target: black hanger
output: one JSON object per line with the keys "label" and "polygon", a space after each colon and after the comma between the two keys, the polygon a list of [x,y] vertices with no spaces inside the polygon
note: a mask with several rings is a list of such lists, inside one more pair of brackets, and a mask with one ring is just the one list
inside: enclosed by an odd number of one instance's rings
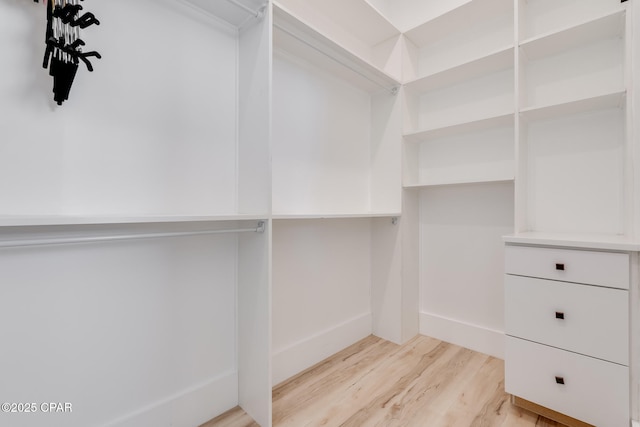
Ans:
{"label": "black hanger", "polygon": [[73,27],[78,26],[83,29],[89,26],[94,24],[96,25],[100,25],[100,23],[93,13],[89,12],[87,12],[79,18],[74,21],[71,21],[70,24]]}
{"label": "black hanger", "polygon": [[85,64],[90,72],[94,71],[93,70],[93,66],[87,58],[90,57],[96,57],[101,60],[101,56],[97,51],[83,52],[79,51],[78,47],[86,45],[82,39],[76,39],[73,43],[69,45],[65,44],[62,38],[58,40],[52,37],[46,43],[51,46],[58,49],[62,52],[70,55],[71,59],[73,63],[78,64],[78,60],[82,60]]}
{"label": "black hanger", "polygon": [[84,7],[77,5],[68,4],[63,7],[59,6],[55,6],[52,16],[56,18],[60,18],[64,24],[68,24],[72,22],[74,18]]}

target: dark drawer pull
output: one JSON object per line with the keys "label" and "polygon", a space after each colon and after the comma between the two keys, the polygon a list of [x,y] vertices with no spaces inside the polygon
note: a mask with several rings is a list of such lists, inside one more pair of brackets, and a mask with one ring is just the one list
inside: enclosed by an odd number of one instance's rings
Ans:
{"label": "dark drawer pull", "polygon": [[557,384],[564,385],[565,383],[564,378],[559,376],[555,376],[555,380]]}
{"label": "dark drawer pull", "polygon": [[556,311],[555,314],[555,318],[558,319],[564,320],[565,319],[565,315],[564,312],[560,312]]}
{"label": "dark drawer pull", "polygon": [[556,270],[563,271],[565,270],[565,264],[563,263],[556,263],[555,266]]}

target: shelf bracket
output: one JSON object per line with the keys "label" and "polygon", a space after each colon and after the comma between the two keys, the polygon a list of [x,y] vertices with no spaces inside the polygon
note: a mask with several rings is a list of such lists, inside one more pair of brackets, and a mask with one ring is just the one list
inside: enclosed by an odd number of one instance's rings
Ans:
{"label": "shelf bracket", "polygon": [[391,220],[392,225],[397,225],[398,221],[398,217],[392,217]]}
{"label": "shelf bracket", "polygon": [[255,232],[260,233],[264,233],[266,228],[266,224],[265,221],[259,221],[255,230]]}
{"label": "shelf bracket", "polygon": [[400,87],[396,86],[392,88],[391,89],[391,94],[393,95],[397,95],[399,92],[399,88]]}

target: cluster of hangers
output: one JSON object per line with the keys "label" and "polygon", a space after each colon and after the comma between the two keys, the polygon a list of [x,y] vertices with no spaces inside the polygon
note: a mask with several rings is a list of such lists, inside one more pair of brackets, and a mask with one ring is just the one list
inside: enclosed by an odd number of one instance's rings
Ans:
{"label": "cluster of hangers", "polygon": [[[54,82],[53,87],[54,99],[59,106],[68,98],[80,61],[84,63],[89,71],[93,71],[93,67],[88,58],[93,57],[100,59],[101,55],[97,51],[83,52],[81,47],[86,44],[80,37],[80,30],[100,23],[93,13],[89,12],[80,15],[80,11],[84,8],[78,2],[84,0],[48,0],[47,13],[46,46],[43,63],[43,68],[49,68],[49,73],[53,78]],[[37,4],[38,0],[34,0]]]}

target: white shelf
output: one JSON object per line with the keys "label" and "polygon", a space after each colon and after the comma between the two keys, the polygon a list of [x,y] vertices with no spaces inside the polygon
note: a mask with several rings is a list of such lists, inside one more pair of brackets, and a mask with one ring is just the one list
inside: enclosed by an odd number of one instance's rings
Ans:
{"label": "white shelf", "polygon": [[240,215],[169,215],[165,216],[161,215],[155,216],[85,216],[63,215],[22,215],[16,216],[0,215],[0,227],[16,227],[39,226],[66,225],[92,225],[137,224],[183,223],[223,222],[232,221],[253,221],[266,219],[269,215]]}
{"label": "white shelf", "polygon": [[235,27],[240,27],[248,21],[261,16],[267,3],[267,0],[178,0],[180,2],[195,8],[207,14],[214,16],[219,19],[223,20]]}
{"label": "white shelf", "polygon": [[544,57],[551,56],[557,53],[582,45],[599,40],[617,37],[623,37],[625,29],[625,10],[620,10],[583,22],[579,24],[526,39],[519,44],[524,52],[528,60],[532,61]]}
{"label": "white shelf", "polygon": [[472,173],[456,173],[456,171],[452,171],[448,173],[443,173],[435,174],[431,177],[423,179],[416,183],[404,183],[404,189],[419,188],[442,186],[477,184],[488,183],[513,182],[515,178],[514,164],[510,164],[506,164],[501,167],[494,167],[490,170],[482,172]]}
{"label": "white shelf", "polygon": [[532,244],[548,246],[552,246],[595,249],[621,251],[636,251],[640,250],[640,242],[634,240],[628,236],[620,235],[577,233],[526,232],[503,236],[504,242],[512,244]]}
{"label": "white shelf", "polygon": [[513,0],[467,0],[465,3],[437,17],[407,31],[405,35],[408,39],[418,46],[430,43],[449,35],[454,32],[468,28],[470,21],[479,22],[489,19],[495,15],[496,11],[513,10]]}
{"label": "white shelf", "polygon": [[465,133],[474,132],[504,126],[514,125],[515,113],[504,113],[457,123],[431,128],[425,129],[415,132],[404,134],[405,140],[409,142],[418,143],[422,141]]}
{"label": "white shelf", "polygon": [[302,7],[314,14],[316,19],[321,17],[331,20],[332,24],[349,31],[350,34],[368,46],[374,46],[400,34],[399,30],[375,8],[365,0],[280,0],[273,3],[279,9],[298,10]]}
{"label": "white shelf", "polygon": [[384,90],[394,92],[400,85],[398,80],[374,65],[369,61],[326,36],[307,22],[281,6],[274,4],[274,45],[277,51],[283,51],[292,56],[306,60],[323,69],[366,90],[373,92]]}
{"label": "white shelf", "polygon": [[409,82],[405,84],[405,89],[414,92],[424,92],[452,85],[481,75],[506,69],[513,67],[514,63],[514,47],[511,45],[465,63],[434,73],[425,76]]}
{"label": "white shelf", "polygon": [[560,116],[564,116],[583,112],[609,108],[623,108],[625,104],[626,91],[621,90],[615,92],[597,95],[581,99],[539,106],[533,106],[521,109],[520,114],[523,119],[532,121],[543,120]]}
{"label": "white shelf", "polygon": [[389,213],[364,213],[320,214],[273,214],[272,217],[275,220],[311,219],[346,219],[353,218],[351,219],[364,218],[374,218],[397,217],[401,216],[401,212],[391,212]]}
{"label": "white shelf", "polygon": [[514,182],[514,176],[499,178],[481,178],[465,180],[445,180],[437,181],[435,180],[428,182],[416,184],[408,184],[404,185],[404,189],[423,189],[433,187],[447,186],[462,185],[485,184],[493,183],[510,182]]}

